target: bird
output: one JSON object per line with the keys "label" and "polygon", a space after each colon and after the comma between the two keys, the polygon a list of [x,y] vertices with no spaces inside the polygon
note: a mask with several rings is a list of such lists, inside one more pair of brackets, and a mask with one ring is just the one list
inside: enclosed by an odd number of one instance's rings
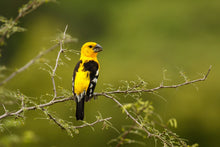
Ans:
{"label": "bird", "polygon": [[103,49],[100,45],[95,42],[86,42],[81,48],[80,59],[76,65],[74,69],[73,76],[72,85],[72,89],[76,104],[76,120],[83,120],[84,118],[84,103],[91,99],[93,97],[94,89],[95,89],[99,74],[100,65],[97,59],[98,52],[102,51]]}

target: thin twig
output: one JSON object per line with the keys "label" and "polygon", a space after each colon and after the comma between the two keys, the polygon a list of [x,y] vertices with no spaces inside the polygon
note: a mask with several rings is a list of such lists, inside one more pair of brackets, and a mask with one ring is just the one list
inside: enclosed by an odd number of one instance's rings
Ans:
{"label": "thin twig", "polygon": [[130,118],[140,127],[148,134],[148,138],[149,137],[152,135],[149,131],[144,128],[142,124],[137,121],[127,110],[128,109],[124,109],[126,108],[116,99],[112,96],[106,94],[102,95],[104,96],[111,99],[117,103],[123,110],[129,118]]}
{"label": "thin twig", "polygon": [[[117,147],[118,147],[123,144],[124,141],[126,137],[137,125],[135,122],[129,129],[125,132],[124,133],[120,138],[120,140],[116,146]],[[149,106],[148,105],[144,107],[138,112],[136,112],[136,114],[137,116],[141,114],[142,111],[143,113],[144,109],[145,109]]]}
{"label": "thin twig", "polygon": [[63,44],[66,36],[66,32],[68,27],[68,25],[66,25],[63,35],[63,39],[61,41],[60,39],[59,46],[60,44],[60,49],[57,56],[55,65],[53,70],[52,73],[51,77],[53,86],[54,95],[53,100],[56,99],[57,95],[56,87],[55,82],[55,78],[54,80],[56,69],[57,69],[60,56],[60,55],[63,51]]}
{"label": "thin twig", "polygon": [[2,105],[5,112],[6,115],[8,112],[8,111],[4,105],[3,103]]}
{"label": "thin twig", "polygon": [[118,147],[123,144],[124,141],[127,135],[133,130],[136,125],[135,123],[133,126],[132,126],[125,132],[124,133],[121,137],[121,139],[116,146],[117,147]]}
{"label": "thin twig", "polygon": [[87,123],[79,126],[75,126],[72,128],[79,129],[77,128],[82,128],[88,126],[92,126],[96,124],[97,123],[110,120],[111,119],[113,118],[111,117],[107,117],[109,118],[101,119],[97,119],[95,122],[91,123]]}
{"label": "thin twig", "polygon": [[139,122],[125,109],[121,103],[112,96],[105,94],[104,95],[104,96],[113,100],[114,101],[120,106],[130,119],[132,119],[143,131],[147,133],[148,137],[152,137],[152,136],[157,138],[161,140],[163,142],[170,146],[173,146],[171,144],[159,136],[160,135],[150,133],[143,125]]}
{"label": "thin twig", "polygon": [[22,108],[26,107],[25,106],[24,97],[22,94],[21,103]]}
{"label": "thin twig", "polygon": [[[92,126],[100,122],[107,121],[113,118],[111,117],[107,117],[109,118],[102,119],[98,119],[95,121],[91,123],[87,123],[79,126],[72,126],[68,128],[71,129],[73,128],[76,129],[85,127],[90,126]],[[63,130],[66,130],[67,132],[67,128],[66,128],[60,123],[56,120],[57,119],[53,117],[48,111],[43,108],[41,108],[46,114],[49,118],[50,119],[56,124]]]}
{"label": "thin twig", "polygon": [[[125,132],[124,133],[120,138],[120,140],[116,146],[117,147],[118,147],[123,144],[124,141],[127,135],[134,129],[136,129],[134,128],[138,125],[135,123],[133,125],[129,127],[129,129]],[[138,111],[135,112],[137,117],[139,115],[148,107],[149,107],[149,103],[148,105],[143,107],[142,109],[137,112]]]}
{"label": "thin twig", "polygon": [[[20,68],[7,77],[6,79],[1,82],[0,81],[0,86],[4,85],[5,84],[13,78],[19,73],[27,69],[28,68],[40,58],[44,55],[48,53],[53,50],[59,46],[59,42],[58,44],[54,45],[48,49],[44,51],[39,53],[37,56],[30,60],[30,61]],[[64,41],[64,43],[68,43],[75,42],[77,41],[73,39],[72,40],[68,40]]]}
{"label": "thin twig", "polygon": [[66,130],[64,126],[56,120],[57,119],[53,117],[48,111],[43,108],[42,109],[41,107],[42,111],[44,111],[49,118],[50,119],[53,121],[54,121],[54,123],[58,125],[61,129]]}

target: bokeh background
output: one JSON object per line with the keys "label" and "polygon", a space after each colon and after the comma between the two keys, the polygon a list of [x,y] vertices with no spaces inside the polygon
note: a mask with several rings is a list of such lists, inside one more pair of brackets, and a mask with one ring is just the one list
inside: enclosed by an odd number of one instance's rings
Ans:
{"label": "bokeh background", "polygon": [[[7,45],[3,47],[3,50],[0,64],[8,67],[9,73],[25,64],[42,50],[47,48],[54,44],[53,41],[58,33],[62,32],[67,24],[69,25],[67,32],[74,37],[78,38],[79,42],[71,44],[68,49],[80,50],[81,45],[87,41],[95,41],[102,45],[105,50],[99,54],[99,60],[101,64],[101,70],[96,92],[102,91],[108,83],[116,87],[121,85],[120,80],[136,80],[140,77],[148,82],[148,88],[158,86],[163,79],[163,71],[166,69],[167,84],[171,84],[183,82],[183,79],[178,72],[183,71],[189,79],[193,79],[200,78],[208,69],[211,64],[213,67],[207,81],[175,89],[163,89],[159,93],[166,101],[152,94],[147,94],[146,98],[152,101],[156,111],[165,121],[169,118],[176,118],[178,122],[178,128],[175,130],[180,136],[189,140],[189,144],[197,143],[201,146],[219,146],[220,128],[220,96],[219,92],[220,82],[220,0],[215,0],[209,1],[205,0],[195,1],[176,1],[172,0],[166,1],[158,0],[154,1],[142,0],[123,0],[119,1],[83,0],[79,1],[73,0],[60,0],[55,3],[51,3],[45,4],[30,14],[20,20],[20,25],[28,30],[22,33],[17,33],[7,40]],[[11,136],[14,134],[21,136],[27,133],[35,137],[34,141],[24,143],[14,142],[12,146],[43,146],[47,147],[72,146],[106,146],[108,141],[118,136],[117,132],[112,129],[106,130],[101,129],[101,124],[95,126],[95,131],[89,128],[84,128],[80,130],[80,134],[76,135],[72,138],[55,125],[47,120],[43,119],[44,115],[35,111],[26,112],[25,124],[18,128],[12,128],[0,135],[0,140],[4,140],[4,136]],[[42,63],[38,63],[33,66],[9,82],[5,87],[14,90],[18,89],[26,95],[40,99],[50,100],[45,96],[41,96],[47,93],[52,94],[52,84],[49,74],[40,68],[48,68]],[[121,114],[120,110],[115,103],[110,100],[101,97],[97,100],[93,100],[86,104],[86,120],[90,122],[94,121],[99,112],[105,117],[113,116],[111,121],[114,126],[120,130],[122,124],[126,124],[128,120],[124,119],[125,115]],[[80,57],[72,52],[67,54],[73,60],[69,61],[63,58],[64,66],[58,67],[57,74],[63,79],[56,79],[57,85],[61,86],[71,91],[72,70]],[[27,2],[27,0],[19,1],[15,0],[1,1],[0,2],[0,15],[10,18],[16,18],[18,8]],[[55,105],[51,108],[57,116],[70,121],[76,122],[74,117],[75,113],[74,102],[68,102]],[[57,49],[45,57],[50,65],[54,65]],[[128,146],[136,146],[138,145],[132,144]],[[126,103],[125,98],[121,101]],[[0,109],[2,114],[4,109]],[[151,142],[150,145],[154,146]]]}

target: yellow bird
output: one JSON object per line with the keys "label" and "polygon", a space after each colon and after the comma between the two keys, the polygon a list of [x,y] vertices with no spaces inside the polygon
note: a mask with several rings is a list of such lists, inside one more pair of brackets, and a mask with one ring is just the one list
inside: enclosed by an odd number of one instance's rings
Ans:
{"label": "yellow bird", "polygon": [[74,70],[72,84],[72,88],[76,103],[76,119],[79,120],[83,120],[84,116],[84,102],[87,101],[93,97],[93,93],[96,85],[99,74],[100,65],[97,59],[97,56],[98,52],[102,51],[102,47],[98,44],[94,42],[87,42],[82,46],[81,50],[81,54],[79,62],[76,65]]}

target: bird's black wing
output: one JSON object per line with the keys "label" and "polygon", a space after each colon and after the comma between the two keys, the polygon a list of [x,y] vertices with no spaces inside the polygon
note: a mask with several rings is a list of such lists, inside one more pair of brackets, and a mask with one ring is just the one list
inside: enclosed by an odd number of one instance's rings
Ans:
{"label": "bird's black wing", "polygon": [[99,64],[95,61],[91,60],[85,63],[84,64],[84,69],[85,71],[89,71],[90,73],[90,83],[88,88],[86,92],[86,101],[87,101],[92,98],[95,87],[98,79],[99,73]]}

